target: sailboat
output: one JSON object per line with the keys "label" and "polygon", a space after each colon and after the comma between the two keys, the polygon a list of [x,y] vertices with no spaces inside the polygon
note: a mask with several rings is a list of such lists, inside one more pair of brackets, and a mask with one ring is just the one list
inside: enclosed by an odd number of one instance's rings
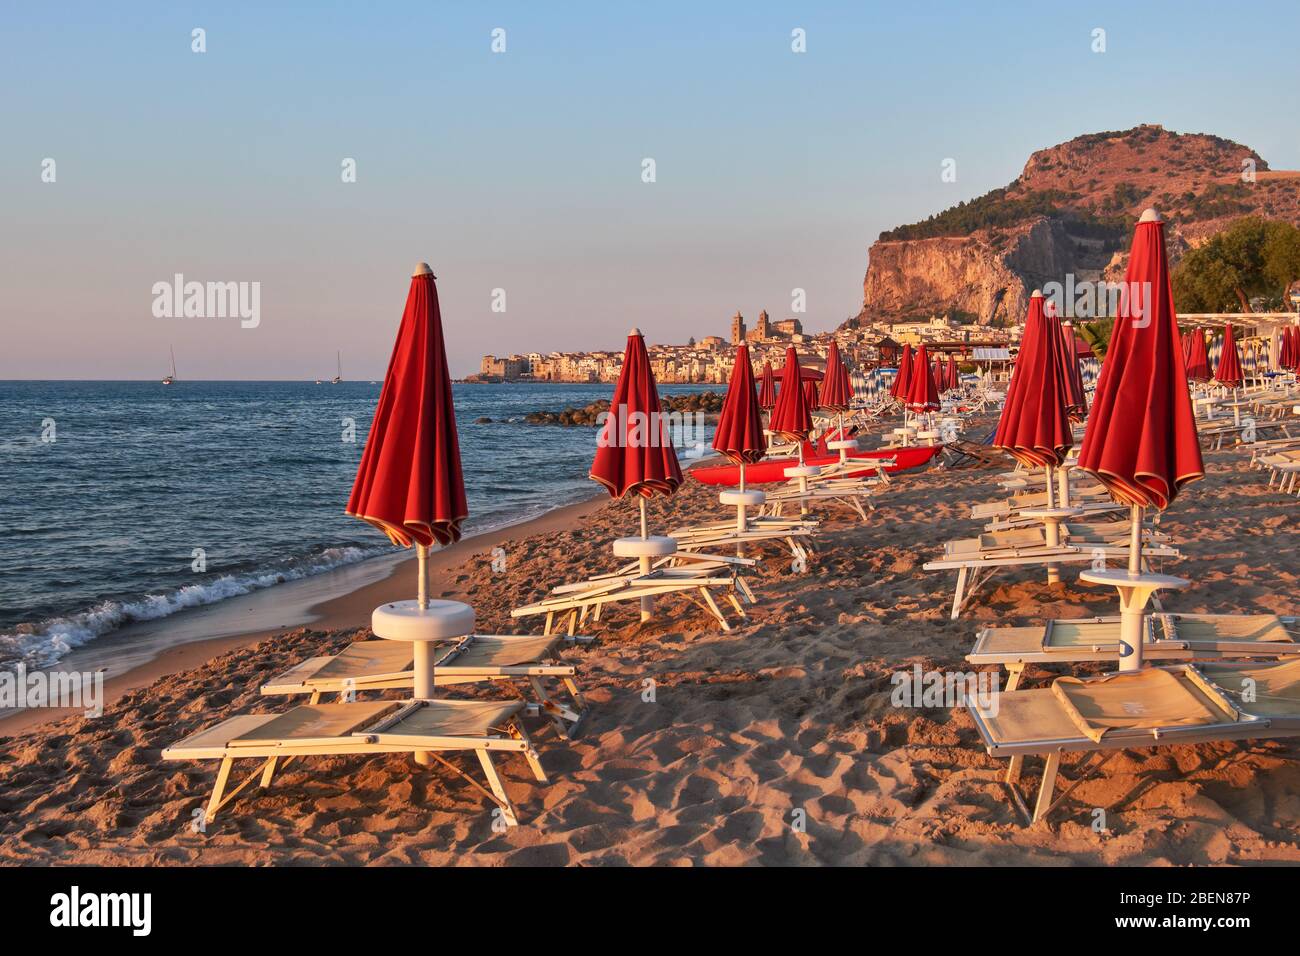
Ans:
{"label": "sailboat", "polygon": [[337,372],[336,376],[332,379],[331,384],[339,384],[343,381],[341,373],[341,350],[338,354],[338,359]]}
{"label": "sailboat", "polygon": [[169,345],[169,350],[171,354],[171,374],[168,375],[161,380],[161,384],[166,385],[170,385],[174,383],[176,376],[176,372],[174,356],[174,348]]}

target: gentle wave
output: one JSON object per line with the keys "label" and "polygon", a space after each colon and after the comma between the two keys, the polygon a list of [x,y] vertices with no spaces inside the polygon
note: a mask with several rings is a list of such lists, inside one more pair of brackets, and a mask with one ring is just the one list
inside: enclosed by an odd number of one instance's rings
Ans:
{"label": "gentle wave", "polygon": [[105,601],[81,612],[31,625],[24,625],[13,631],[0,635],[0,670],[13,670],[19,662],[30,668],[50,667],[70,651],[104,634],[130,624],[163,618],[187,609],[208,605],[291,581],[301,579],[392,552],[390,545],[371,548],[352,547],[330,548],[281,568],[226,575],[200,584],[187,585],[165,593],[151,594],[124,601]]}

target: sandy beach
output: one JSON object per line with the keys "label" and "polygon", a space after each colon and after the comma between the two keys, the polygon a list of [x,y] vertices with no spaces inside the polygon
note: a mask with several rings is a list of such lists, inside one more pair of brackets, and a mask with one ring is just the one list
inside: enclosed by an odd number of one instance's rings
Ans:
{"label": "sandy beach", "polygon": [[[1000,781],[1001,763],[986,755],[966,711],[892,707],[891,674],[913,667],[962,670],[977,626],[1114,613],[1114,593],[1081,585],[1068,568],[1058,589],[1031,570],[998,575],[958,622],[947,619],[954,575],[920,570],[947,539],[975,533],[968,505],[1000,496],[991,468],[907,473],[879,494],[870,522],[830,508],[816,539],[817,557],[805,575],[792,573],[789,557],[773,549],[750,577],[759,600],[745,625],[725,634],[695,604],[669,597],[645,626],[630,607],[615,608],[590,633],[598,640],[564,650],[593,706],[577,740],[565,741],[540,719],[531,727],[551,783],[538,785],[516,757],[498,763],[523,824],[504,833],[493,830],[489,803],[451,772],[416,767],[407,755],[372,758],[314,757],[287,768],[269,790],[245,792],[200,834],[189,823],[213,786],[214,762],[161,762],[162,747],[231,715],[284,710],[285,699],[259,696],[260,683],[293,664],[367,637],[370,608],[411,592],[415,576],[405,562],[388,578],[321,606],[312,625],[187,644],[118,679],[102,718],[67,717],[43,724],[26,714],[0,727],[0,773],[0,862],[8,864],[735,864],[833,865],[1096,864],[1153,865],[1299,863],[1300,768],[1294,743],[1252,742],[1121,753],[1045,824],[1025,828]],[[1271,492],[1238,451],[1206,453],[1209,475],[1179,498],[1161,522],[1185,555],[1167,568],[1196,583],[1165,602],[1170,611],[1298,613],[1300,538],[1295,499]],[[635,526],[634,508],[602,497],[434,554],[433,594],[472,602],[482,633],[528,633],[508,612],[557,584],[610,569],[609,541]],[[724,515],[713,490],[689,479],[674,500],[652,502],[651,523],[660,530]],[[499,543],[508,553],[505,572],[493,572],[487,552]],[[1093,807],[1106,809],[1109,832],[1093,832]],[[1050,675],[1030,668],[1031,683]]]}

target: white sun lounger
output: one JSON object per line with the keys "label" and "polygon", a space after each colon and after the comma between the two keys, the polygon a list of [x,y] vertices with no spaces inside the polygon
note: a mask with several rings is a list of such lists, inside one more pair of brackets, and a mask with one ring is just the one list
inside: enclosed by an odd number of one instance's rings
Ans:
{"label": "white sun lounger", "polygon": [[[669,558],[665,558],[647,574],[633,573],[630,569],[580,582],[558,586],[540,601],[514,609],[511,613],[514,618],[545,614],[544,634],[550,635],[557,623],[563,624],[571,636],[590,617],[593,622],[598,622],[606,605],[672,594],[681,594],[695,600],[716,619],[725,632],[732,628],[712,592],[720,589],[741,619],[748,618],[741,602],[755,603],[754,596],[735,565],[754,565],[753,559],[730,558],[679,551]],[[684,563],[680,566],[667,566],[672,559]]]}
{"label": "white sun lounger", "polygon": [[803,565],[808,564],[813,552],[811,538],[818,525],[815,519],[794,517],[788,518],[774,518],[748,517],[744,531],[740,531],[735,521],[674,529],[669,536],[678,542],[680,552],[693,553],[696,549],[732,545],[740,547],[779,542],[787,547],[796,561]]}
{"label": "white sun lounger", "polygon": [[[517,814],[492,761],[492,753],[507,752],[522,753],[538,782],[548,782],[539,759],[519,719],[524,703],[435,700],[415,700],[303,705],[281,714],[252,714],[233,717],[161,751],[163,760],[220,760],[220,765],[204,819],[211,823],[219,810],[257,779],[261,788],[269,787],[276,771],[296,757],[313,755],[358,756],[422,751],[466,780],[498,806],[507,825],[518,825]],[[458,751],[475,752],[487,782],[487,788],[439,755]],[[233,762],[244,759],[261,760],[261,767],[227,793]]]}
{"label": "white sun lounger", "polygon": [[[972,700],[966,704],[990,756],[1011,758],[1005,779],[1017,804],[1033,824],[1043,819],[1078,786],[1121,750],[1241,740],[1300,736],[1300,659],[1268,663],[1209,663],[1154,667],[1087,680],[1060,677],[1049,688],[1001,692],[991,701]],[[1031,817],[1017,786],[1025,756],[1044,756],[1045,765],[1034,810]],[[1089,754],[1077,780],[1053,801],[1062,754]]]}
{"label": "white sun lounger", "polygon": [[[1271,615],[1157,613],[1147,616],[1143,652],[1144,660],[1172,662],[1181,661],[1300,656],[1300,642],[1296,638],[1296,618]],[[1008,671],[1007,691],[1018,689],[1026,666],[1118,661],[1120,650],[1120,617],[1108,617],[1052,620],[1045,625],[1022,627],[983,627],[977,632],[975,644],[966,661],[978,665],[996,664]]]}
{"label": "white sun lounger", "polygon": [[[958,571],[950,619],[958,619],[962,609],[979,588],[998,570],[1011,567],[1045,566],[1055,564],[1105,562],[1113,561],[1122,564],[1128,560],[1129,549],[1127,545],[1088,543],[1050,548],[1046,546],[1010,547],[980,550],[977,538],[946,543],[944,556],[922,566],[927,571],[954,570]],[[1179,552],[1166,544],[1151,542],[1143,547],[1143,562],[1146,567],[1150,558],[1178,558]]]}
{"label": "white sun lounger", "polygon": [[[576,667],[558,662],[555,655],[557,646],[565,640],[586,641],[591,638],[568,638],[558,635],[473,635],[448,644],[434,662],[434,687],[444,687],[475,683],[503,682],[530,687],[537,703],[526,704],[527,713],[549,717],[562,737],[575,737],[589,709],[576,682]],[[337,655],[313,657],[296,665],[260,687],[263,695],[310,695],[309,704],[319,703],[323,694],[338,694],[351,699],[359,692],[413,688],[413,646],[403,641],[370,640],[352,643]],[[553,693],[548,683],[558,683],[568,699]]]}

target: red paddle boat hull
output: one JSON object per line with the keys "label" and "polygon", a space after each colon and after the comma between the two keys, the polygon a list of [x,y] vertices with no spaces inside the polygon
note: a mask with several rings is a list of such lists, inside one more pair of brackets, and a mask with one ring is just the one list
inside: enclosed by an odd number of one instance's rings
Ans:
{"label": "red paddle boat hull", "polygon": [[[942,451],[940,445],[852,452],[849,460],[874,460],[893,457],[896,463],[885,470],[892,473],[926,464]],[[745,476],[747,485],[783,482],[788,480],[784,474],[784,469],[799,463],[796,457],[768,459],[746,466]],[[690,468],[687,473],[700,482],[709,485],[735,486],[739,484],[739,469],[737,465],[726,464],[714,466]],[[838,462],[838,455],[805,456],[805,464],[825,466]],[[875,467],[868,467],[846,473],[850,477],[869,476],[875,474]]]}

